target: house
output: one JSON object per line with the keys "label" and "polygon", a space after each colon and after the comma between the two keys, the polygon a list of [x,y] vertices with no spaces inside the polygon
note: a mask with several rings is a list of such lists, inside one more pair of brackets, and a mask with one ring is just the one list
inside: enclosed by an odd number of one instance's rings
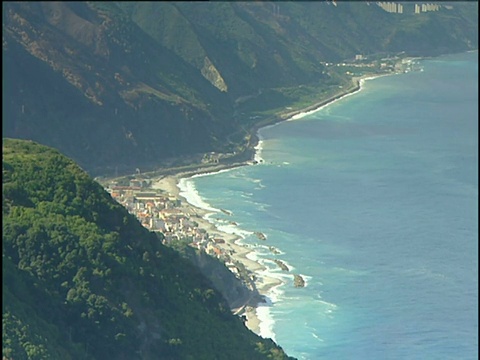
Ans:
{"label": "house", "polygon": [[165,221],[160,219],[150,218],[150,228],[154,230],[158,230],[163,232],[170,231],[170,227],[168,225]]}
{"label": "house", "polygon": [[174,216],[183,215],[182,211],[178,209],[164,209],[159,212],[159,216],[164,219],[170,218],[170,217]]}
{"label": "house", "polygon": [[134,195],[137,200],[144,201],[154,201],[160,198],[162,198],[154,192],[136,192],[135,195]]}

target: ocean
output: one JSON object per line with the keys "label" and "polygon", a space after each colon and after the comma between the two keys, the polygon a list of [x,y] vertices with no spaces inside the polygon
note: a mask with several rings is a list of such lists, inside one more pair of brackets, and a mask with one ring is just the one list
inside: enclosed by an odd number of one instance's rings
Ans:
{"label": "ocean", "polygon": [[[265,274],[281,279],[285,284],[272,288],[267,297],[267,303],[256,310],[261,322],[260,335],[274,340],[291,356],[301,359],[478,359],[478,51],[417,61],[421,70],[365,81],[360,91],[304,116],[261,129],[257,157],[262,163],[183,180],[184,195],[198,206],[218,210],[208,218],[222,230],[239,234],[244,245],[253,249],[249,256],[266,266]],[[293,286],[293,274],[300,274],[307,281],[304,289]],[[283,271],[274,263],[277,258],[289,266],[290,272]],[[254,232],[263,232],[268,239],[260,241]],[[217,209],[227,209],[233,214],[229,215]]]}

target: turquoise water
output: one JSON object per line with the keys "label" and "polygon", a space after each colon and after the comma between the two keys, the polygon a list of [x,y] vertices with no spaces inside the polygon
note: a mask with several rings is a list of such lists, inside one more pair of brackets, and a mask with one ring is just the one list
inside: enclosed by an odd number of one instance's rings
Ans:
{"label": "turquoise water", "polygon": [[[245,244],[252,247],[252,255],[266,266],[268,274],[282,279],[285,284],[272,290],[267,306],[259,308],[259,315],[263,321],[260,335],[273,338],[289,355],[304,359],[478,359],[478,52],[473,52],[420,61],[423,70],[366,81],[361,91],[300,119],[286,122],[260,130],[262,164],[234,169],[213,175],[196,177],[187,181],[210,207],[231,210],[232,217],[219,212],[210,218],[227,230],[241,233]],[[294,288],[292,274],[301,274],[307,281],[306,288]],[[290,266],[290,273],[283,272],[272,262],[276,257]],[[256,238],[253,231],[261,231],[268,237],[264,242]],[[275,255],[268,246],[274,247],[281,252]]]}

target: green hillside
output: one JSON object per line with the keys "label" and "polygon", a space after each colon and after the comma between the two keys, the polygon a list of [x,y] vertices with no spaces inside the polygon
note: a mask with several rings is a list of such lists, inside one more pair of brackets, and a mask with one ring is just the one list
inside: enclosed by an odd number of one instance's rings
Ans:
{"label": "green hillside", "polygon": [[3,359],[266,359],[288,359],[286,355],[273,341],[261,338],[246,328],[239,317],[232,315],[226,302],[207,279],[192,265],[171,249],[163,246],[157,236],[141,226],[136,219],[117,203],[77,165],[57,151],[30,141],[3,139],[2,246],[3,271],[2,350]]}
{"label": "green hillside", "polygon": [[414,3],[402,2],[402,13],[387,12],[376,2],[352,1],[267,2],[3,2],[3,129],[5,136],[33,140],[59,149],[92,174],[133,173],[137,167],[144,170],[167,166],[176,161],[196,162],[207,152],[242,153],[252,130],[259,122],[272,121],[276,113],[289,107],[298,108],[326,97],[334,90],[350,82],[344,73],[326,68],[325,63],[337,63],[359,54],[363,56],[404,54],[414,56],[430,56],[478,49],[478,2],[439,2],[437,10],[414,13]]}

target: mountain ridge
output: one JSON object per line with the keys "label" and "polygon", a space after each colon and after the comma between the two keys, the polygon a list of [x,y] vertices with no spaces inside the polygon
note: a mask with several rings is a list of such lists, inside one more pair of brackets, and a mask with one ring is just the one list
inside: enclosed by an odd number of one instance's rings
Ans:
{"label": "mountain ridge", "polygon": [[413,4],[404,3],[404,14],[387,12],[375,3],[353,2],[242,2],[152,2],[130,3],[123,2],[31,3],[9,2],[3,4],[3,55],[4,63],[3,130],[5,136],[33,140],[60,149],[92,174],[133,173],[136,168],[151,169],[167,167],[176,161],[198,162],[206,152],[237,153],[244,151],[253,128],[283,108],[297,106],[308,97],[298,89],[309,88],[308,98],[316,92],[321,100],[324,91],[347,84],[350,80],[344,73],[326,68],[325,62],[337,63],[358,54],[369,55],[378,53],[395,54],[403,51],[412,56],[430,56],[478,48],[478,3],[446,2],[436,11],[413,14]]}

